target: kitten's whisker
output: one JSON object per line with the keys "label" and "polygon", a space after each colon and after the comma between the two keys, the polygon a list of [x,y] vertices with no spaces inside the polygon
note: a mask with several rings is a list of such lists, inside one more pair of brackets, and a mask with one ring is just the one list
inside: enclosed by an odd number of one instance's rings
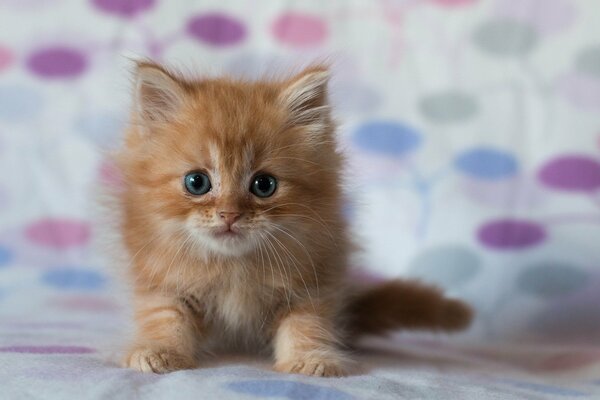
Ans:
{"label": "kitten's whisker", "polygon": [[[274,296],[275,288],[276,285],[275,282],[275,278],[274,271],[271,264],[270,264],[270,268],[272,277],[272,287],[271,300]],[[259,240],[259,245],[261,250],[261,254],[263,265],[264,268],[264,260],[265,262],[263,255],[263,243]],[[264,240],[264,235],[261,233],[259,233],[261,240]],[[264,252],[267,253],[268,256],[268,251],[265,246]]]}
{"label": "kitten's whisker", "polygon": [[292,264],[298,273],[300,278],[302,281],[308,296],[309,300],[314,311],[316,312],[315,306],[307,284],[304,278],[301,269],[300,271],[301,264],[298,260],[286,246],[278,239],[274,235],[269,232],[265,232],[269,235],[278,243],[282,250],[286,252],[290,258],[290,261],[292,261]]}
{"label": "kitten's whisker", "polygon": [[[285,203],[276,205],[265,210],[259,212],[256,214],[261,215],[271,210],[275,209],[290,205],[295,205],[300,206],[305,208],[311,212],[317,217],[318,217],[323,227],[327,228],[327,226],[326,222],[317,212],[307,205],[299,203],[291,202],[289,203]],[[310,218],[310,217],[302,215],[302,216],[306,218]],[[315,222],[317,222],[316,219]]]}
{"label": "kitten's whisker", "polygon": [[327,225],[323,222],[317,220],[311,217],[301,214],[293,214],[288,213],[284,214],[278,214],[270,216],[273,218],[278,217],[286,218],[284,217],[293,217],[304,218],[312,221],[318,224],[326,230],[329,237],[336,247],[337,247],[337,242],[335,239],[333,234]]}
{"label": "kitten's whisker", "polygon": [[[261,258],[261,263],[263,271],[263,282],[267,281],[266,280],[266,270],[265,263],[261,241],[257,241],[259,250]],[[274,274],[272,269],[271,268],[272,280],[272,284],[271,301],[274,297],[275,283],[275,279]],[[262,331],[263,328],[269,316],[269,315],[268,311],[266,311],[263,319],[260,326],[259,331]]]}
{"label": "kitten's whisker", "polygon": [[[273,258],[275,259],[277,268],[278,268],[280,275],[283,279],[285,273],[285,277],[288,281],[287,285],[283,285],[284,289],[284,294],[286,298],[288,306],[289,311],[291,312],[291,300],[290,302],[291,294],[291,281],[287,274],[284,267],[282,271],[282,269],[278,263],[276,258],[277,252],[274,246],[268,237],[264,236],[265,243],[269,245],[273,253]],[[270,260],[269,252],[267,252],[269,259]]]}
{"label": "kitten's whisker", "polygon": [[289,231],[282,227],[275,224],[270,225],[276,229],[285,234],[295,241],[301,248],[304,252],[308,258],[310,262],[314,273],[317,295],[319,298],[319,284],[317,271],[313,259],[305,245],[295,237]]}
{"label": "kitten's whisker", "polygon": [[[138,250],[130,260],[128,264],[127,269],[128,270],[132,267],[138,255],[147,247],[158,238],[162,235],[159,234],[161,233],[157,234],[152,238],[143,246]],[[142,266],[142,271],[145,272],[148,266],[145,262]],[[154,277],[155,276],[151,275],[148,285],[151,283]]]}
{"label": "kitten's whisker", "polygon": [[[188,235],[187,236],[182,242],[167,268],[165,275],[168,276],[170,272],[171,268],[174,264],[178,256],[181,251],[189,241],[191,237],[192,236]],[[177,271],[176,286],[176,291],[179,295],[180,286],[179,288],[179,283],[181,275],[181,270],[179,267]]]}
{"label": "kitten's whisker", "polygon": [[326,224],[312,217],[301,214],[296,214],[286,213],[284,214],[278,214],[271,216],[274,217],[296,217],[308,219],[314,222],[319,224],[323,228],[328,230],[328,233],[331,239],[333,239],[333,235],[329,230]]}

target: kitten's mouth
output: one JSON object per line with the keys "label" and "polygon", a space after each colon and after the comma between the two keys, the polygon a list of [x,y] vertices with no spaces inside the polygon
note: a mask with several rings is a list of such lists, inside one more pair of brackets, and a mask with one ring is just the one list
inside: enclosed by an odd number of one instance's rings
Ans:
{"label": "kitten's mouth", "polygon": [[225,227],[225,228],[213,231],[213,236],[222,239],[234,238],[238,238],[242,235],[241,234],[238,228],[234,227]]}

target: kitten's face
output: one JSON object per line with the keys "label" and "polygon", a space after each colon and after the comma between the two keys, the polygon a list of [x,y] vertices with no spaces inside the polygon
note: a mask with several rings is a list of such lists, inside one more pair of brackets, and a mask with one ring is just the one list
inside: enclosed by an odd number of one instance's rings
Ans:
{"label": "kitten's face", "polygon": [[336,202],[339,160],[331,136],[331,126],[325,103],[326,74],[323,70],[307,72],[287,82],[275,84],[255,83],[251,84],[220,80],[200,82],[194,86],[178,81],[154,66],[144,77],[144,67],[138,86],[140,114],[147,128],[128,138],[127,162],[127,181],[134,186],[138,204],[148,205],[156,226],[184,233],[185,241],[196,244],[203,250],[227,256],[239,256],[252,251],[271,251],[265,246],[276,246],[283,238],[301,240],[315,225],[322,224],[319,209],[331,201]]}

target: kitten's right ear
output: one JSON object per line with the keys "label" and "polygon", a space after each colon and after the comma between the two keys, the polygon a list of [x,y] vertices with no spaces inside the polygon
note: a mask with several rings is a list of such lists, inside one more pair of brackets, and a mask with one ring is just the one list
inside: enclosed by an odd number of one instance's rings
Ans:
{"label": "kitten's right ear", "polygon": [[135,109],[142,124],[164,123],[172,120],[175,116],[178,110],[183,106],[185,98],[185,89],[180,80],[165,69],[156,64],[148,62],[139,62],[137,66],[135,80]]}

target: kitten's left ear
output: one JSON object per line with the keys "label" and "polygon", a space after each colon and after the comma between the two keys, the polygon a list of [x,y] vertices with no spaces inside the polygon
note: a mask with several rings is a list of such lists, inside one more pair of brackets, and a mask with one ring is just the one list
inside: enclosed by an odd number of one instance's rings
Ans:
{"label": "kitten's left ear", "polygon": [[149,62],[140,62],[137,66],[135,81],[135,102],[136,112],[142,123],[147,126],[158,123],[163,123],[168,122],[174,119],[177,113],[184,104],[186,91],[184,86],[178,78],[161,66],[157,64]]}
{"label": "kitten's left ear", "polygon": [[290,115],[289,120],[290,125],[307,127],[311,131],[324,131],[329,124],[330,114],[330,110],[328,102],[328,92],[327,88],[330,76],[329,70],[325,67],[321,66],[307,68],[302,72],[285,83],[285,86],[281,92],[280,99]]}

